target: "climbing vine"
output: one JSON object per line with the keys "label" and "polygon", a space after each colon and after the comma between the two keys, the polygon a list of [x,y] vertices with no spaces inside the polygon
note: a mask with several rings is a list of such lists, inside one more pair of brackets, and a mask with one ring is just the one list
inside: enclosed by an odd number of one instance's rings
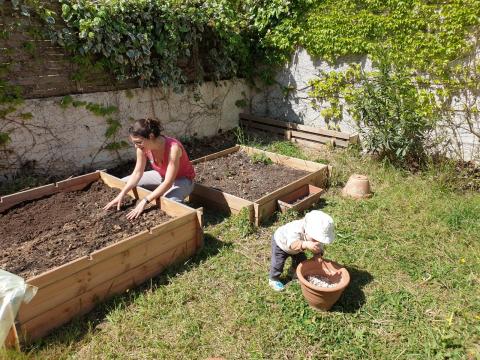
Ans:
{"label": "climbing vine", "polygon": [[[179,91],[188,82],[200,82],[206,79],[216,80],[240,76],[272,83],[277,67],[288,61],[297,46],[303,46],[312,56],[332,63],[350,55],[367,56],[376,68],[388,68],[389,74],[381,73],[391,80],[405,79],[406,93],[397,95],[384,86],[363,94],[374,94],[371,101],[382,101],[376,90],[387,92],[383,95],[405,100],[406,94],[417,115],[450,124],[458,134],[464,130],[480,139],[478,100],[479,88],[479,67],[474,56],[480,32],[480,2],[476,0],[448,0],[444,1],[416,0],[244,0],[114,0],[59,0],[48,2],[36,0],[13,0],[12,4],[24,16],[38,16],[45,25],[44,35],[67,49],[81,69],[77,75],[80,79],[91,67],[100,67],[113,73],[118,80],[137,79],[142,86],[170,86]],[[322,73],[310,82],[312,105],[318,109],[330,128],[336,129],[345,112],[353,114],[360,105],[355,96],[379,81],[378,75],[366,74],[359,66],[346,72]],[[287,96],[296,90],[288,86],[282,89]],[[458,129],[458,113],[464,122],[464,129]],[[8,143],[8,135],[2,133],[0,141]],[[8,37],[8,30],[2,29],[0,37]],[[115,122],[110,120],[109,127],[115,128]],[[421,106],[428,106],[424,114]]]}

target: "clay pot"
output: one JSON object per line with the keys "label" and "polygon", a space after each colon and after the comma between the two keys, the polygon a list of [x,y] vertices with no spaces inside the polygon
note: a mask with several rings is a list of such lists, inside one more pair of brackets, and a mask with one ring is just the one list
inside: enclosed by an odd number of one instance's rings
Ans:
{"label": "clay pot", "polygon": [[342,195],[345,197],[351,197],[357,199],[368,198],[372,196],[372,194],[368,177],[364,175],[354,174],[350,176],[350,177],[346,184],[342,190]]}
{"label": "clay pot", "polygon": [[[336,262],[318,257],[314,257],[314,258],[301,262],[297,268],[296,273],[301,286],[302,292],[309,305],[315,309],[327,311],[334,305],[350,282],[350,276],[347,270]],[[330,288],[319,287],[314,285],[307,280],[308,275],[318,275],[327,278],[330,282],[335,284],[335,286]]]}

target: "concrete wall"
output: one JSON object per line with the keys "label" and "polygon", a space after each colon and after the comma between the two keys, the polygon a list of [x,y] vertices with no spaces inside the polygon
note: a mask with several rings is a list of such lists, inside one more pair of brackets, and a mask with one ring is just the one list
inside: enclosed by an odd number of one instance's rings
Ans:
{"label": "concrete wall", "polygon": [[[314,59],[303,49],[299,49],[293,56],[291,62],[276,75],[276,84],[265,89],[264,91],[253,93],[250,103],[251,112],[261,116],[267,116],[317,127],[326,128],[326,124],[320,113],[321,109],[315,110],[311,107],[308,95],[309,88],[308,81],[317,77],[320,71],[341,71],[347,69],[351,62],[360,63],[362,68],[366,71],[372,71],[372,62],[365,57],[357,57],[345,58],[333,66],[324,61]],[[459,108],[454,118],[440,123],[436,133],[443,141],[443,149],[447,149],[452,157],[480,161],[480,147],[479,138],[472,133],[464,119],[463,110]],[[343,111],[343,120],[338,125],[338,130],[348,132],[356,132],[356,126],[346,111]],[[480,134],[480,119],[473,123],[475,130]],[[478,104],[480,99],[476,99]]]}
{"label": "concrete wall", "polygon": [[[136,153],[131,146],[117,152],[102,148],[109,142],[104,135],[107,128],[106,117],[94,115],[83,106],[62,108],[60,104],[62,97],[27,100],[2,122],[0,131],[9,132],[12,140],[6,147],[0,150],[0,180],[4,180],[18,171],[68,176],[86,170],[102,168],[114,165],[122,160],[132,159]],[[115,140],[128,140],[128,128],[134,119],[153,116],[162,121],[166,135],[178,137],[200,137],[216,135],[219,131],[232,129],[238,125],[238,114],[243,110],[234,105],[237,101],[249,96],[249,87],[241,80],[220,82],[216,85],[210,82],[203,84],[199,89],[189,88],[181,94],[160,88],[127,90],[77,95],[72,95],[73,100],[95,103],[104,106],[113,105],[119,109],[118,113],[111,114],[112,118],[119,120],[122,126]],[[32,113],[32,118],[25,117],[20,114]]]}

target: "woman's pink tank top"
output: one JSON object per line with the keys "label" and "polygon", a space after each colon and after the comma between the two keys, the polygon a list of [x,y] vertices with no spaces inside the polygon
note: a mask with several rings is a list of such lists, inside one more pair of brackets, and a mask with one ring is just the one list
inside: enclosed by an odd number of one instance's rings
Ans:
{"label": "woman's pink tank top", "polygon": [[186,177],[193,180],[195,176],[195,172],[193,167],[183,146],[178,140],[170,137],[164,136],[165,140],[165,147],[164,151],[163,160],[161,164],[159,165],[154,162],[154,157],[150,150],[144,151],[153,169],[157,171],[164,179],[166,172],[171,149],[173,143],[175,143],[181,148],[182,152],[179,162],[179,169],[176,176],[176,179],[183,177]]}

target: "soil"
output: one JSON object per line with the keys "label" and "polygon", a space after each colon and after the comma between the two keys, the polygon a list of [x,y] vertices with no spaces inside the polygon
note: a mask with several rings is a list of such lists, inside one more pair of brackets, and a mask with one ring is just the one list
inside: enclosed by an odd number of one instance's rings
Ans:
{"label": "soil", "polygon": [[196,176],[195,181],[203,185],[208,186],[250,201],[254,201],[308,174],[308,172],[291,168],[286,166],[275,164],[266,164],[262,162],[253,162],[250,156],[241,151],[240,151],[215,159],[195,165]]}
{"label": "soil", "polygon": [[0,226],[2,233],[0,240],[0,268],[25,278],[29,278],[50,269],[61,265],[130,236],[169,220],[171,217],[154,205],[149,205],[139,218],[131,221],[127,220],[126,215],[136,204],[136,200],[126,197],[122,209],[118,211],[114,210],[104,211],[103,207],[119,193],[118,189],[113,189],[99,181],[90,185],[87,189],[80,191],[60,193],[34,201],[21,203],[0,215]]}

